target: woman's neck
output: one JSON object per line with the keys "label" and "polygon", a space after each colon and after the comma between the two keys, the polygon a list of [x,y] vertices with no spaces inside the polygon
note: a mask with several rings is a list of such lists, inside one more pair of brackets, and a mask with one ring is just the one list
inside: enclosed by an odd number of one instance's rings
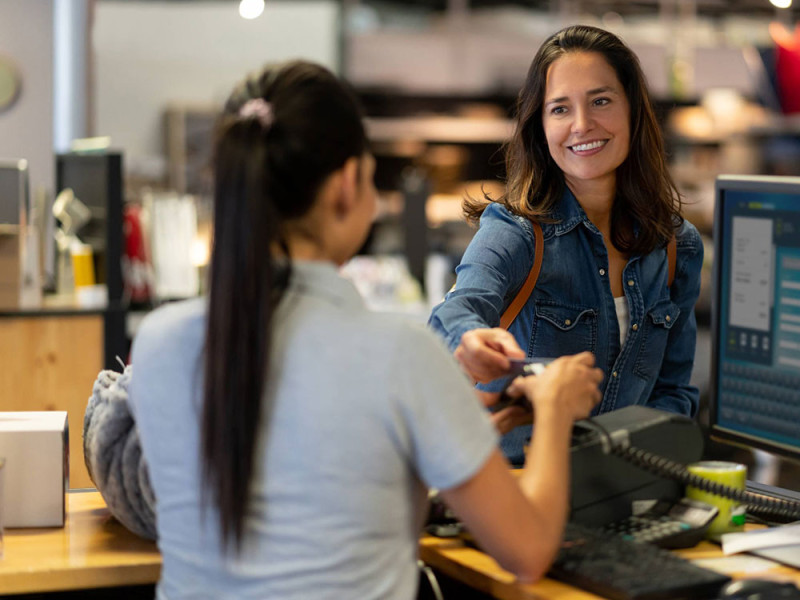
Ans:
{"label": "woman's neck", "polygon": [[567,185],[586,214],[589,220],[607,237],[610,233],[610,218],[616,190],[614,177],[602,181],[582,182],[566,181]]}

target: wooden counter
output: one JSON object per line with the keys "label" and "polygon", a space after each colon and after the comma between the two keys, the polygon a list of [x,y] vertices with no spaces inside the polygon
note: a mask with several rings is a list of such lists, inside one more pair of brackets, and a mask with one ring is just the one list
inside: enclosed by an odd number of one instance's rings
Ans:
{"label": "wooden counter", "polygon": [[85,467],[82,448],[83,417],[95,378],[103,367],[104,315],[100,312],[43,312],[16,315],[0,314],[0,411],[64,410],[68,412],[70,465],[70,487],[83,488],[93,486]]}
{"label": "wooden counter", "polygon": [[64,528],[6,529],[4,539],[4,554],[0,562],[0,595],[74,590],[156,583],[159,577],[161,565],[161,557],[154,542],[144,540],[136,536],[111,517],[100,494],[93,491],[75,491],[67,495],[67,520]]}
{"label": "wooden counter", "polygon": [[[0,562],[0,595],[61,591],[152,584],[158,582],[161,566],[161,557],[155,544],[137,537],[111,517],[100,494],[93,491],[74,491],[67,495],[67,522],[64,528],[6,530],[4,555]],[[550,579],[529,585],[521,584],[486,554],[466,546],[460,539],[446,539],[424,536],[420,542],[420,557],[432,567],[469,586],[503,600],[598,600],[597,596]],[[682,556],[693,559],[722,557],[720,547],[704,541],[694,548],[677,552]],[[748,575],[786,578],[800,585],[800,571],[775,564],[764,571]],[[739,572],[734,578],[746,576]]]}
{"label": "wooden counter", "polygon": [[[601,597],[551,579],[543,579],[535,584],[525,585],[516,582],[514,576],[499,566],[494,559],[476,549],[465,546],[460,539],[443,539],[425,535],[420,542],[420,558],[430,566],[461,582],[501,600],[597,600]],[[784,566],[776,564],[767,571],[755,573],[733,573],[734,579],[745,577],[773,577],[792,580],[800,587],[800,571]],[[724,557],[720,547],[709,542],[702,542],[694,548],[676,551],[679,555],[689,559],[707,559]]]}

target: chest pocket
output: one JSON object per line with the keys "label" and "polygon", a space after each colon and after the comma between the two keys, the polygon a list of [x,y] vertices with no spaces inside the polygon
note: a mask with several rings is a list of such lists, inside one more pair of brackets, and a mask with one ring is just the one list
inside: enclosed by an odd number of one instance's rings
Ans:
{"label": "chest pocket", "polygon": [[586,351],[595,352],[597,333],[597,312],[591,308],[569,305],[564,305],[548,302],[537,302],[535,308],[535,317],[528,352],[529,356],[554,357]]}
{"label": "chest pocket", "polygon": [[680,308],[670,301],[666,300],[658,304],[649,311],[645,317],[639,343],[638,352],[634,367],[635,374],[646,379],[655,378],[660,370],[663,360],[669,333],[680,315]]}

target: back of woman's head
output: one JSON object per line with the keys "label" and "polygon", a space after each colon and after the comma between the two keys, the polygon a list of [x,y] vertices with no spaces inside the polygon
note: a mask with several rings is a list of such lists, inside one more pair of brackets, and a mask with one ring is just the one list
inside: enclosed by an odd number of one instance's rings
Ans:
{"label": "back of woman's head", "polygon": [[[216,217],[224,222],[235,217],[246,217],[241,226],[273,230],[286,220],[303,216],[312,206],[317,190],[324,179],[351,157],[361,155],[367,148],[360,107],[352,92],[324,67],[303,61],[296,61],[266,68],[239,84],[228,99],[218,123],[214,159]],[[264,209],[274,214],[269,223],[253,221]],[[242,207],[253,214],[242,214],[232,208],[237,201],[244,202]]]}
{"label": "back of woman's head", "polygon": [[249,484],[255,462],[254,451],[260,420],[270,417],[260,409],[268,365],[273,311],[288,283],[290,265],[282,236],[287,222],[304,217],[310,210],[325,179],[352,157],[362,156],[367,145],[360,106],[353,93],[326,68],[300,60],[266,68],[235,87],[217,123],[213,162],[214,190],[214,239],[209,282],[210,292],[205,357],[204,403],[202,428],[203,488],[219,511],[222,540],[240,545]]}
{"label": "back of woman's head", "polygon": [[[615,202],[615,210],[634,210],[635,218],[644,229],[636,240],[626,237],[621,229],[617,229],[614,241],[616,246],[632,251],[647,251],[668,239],[679,213],[679,197],[667,169],[661,132],[651,104],[645,77],[635,53],[617,36],[600,28],[586,25],[573,25],[560,30],[545,40],[535,55],[517,101],[517,128],[506,148],[506,162],[508,181],[506,204],[515,211],[530,217],[546,217],[560,200],[565,186],[563,174],[550,155],[543,125],[543,115],[548,71],[555,61],[569,53],[588,52],[600,54],[614,70],[630,106],[630,148],[628,156],[618,170],[618,196],[622,202]],[[642,197],[645,201],[642,206],[626,206]],[[658,227],[650,227],[654,220]]]}

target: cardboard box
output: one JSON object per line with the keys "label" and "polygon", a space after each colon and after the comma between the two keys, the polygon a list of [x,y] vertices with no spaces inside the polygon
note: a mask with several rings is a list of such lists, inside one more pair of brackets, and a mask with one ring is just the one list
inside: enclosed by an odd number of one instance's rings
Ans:
{"label": "cardboard box", "polygon": [[68,486],[68,424],[66,411],[27,411],[23,412],[0,412],[0,458],[4,458],[2,510],[3,524],[6,528],[21,527],[46,527],[63,526],[65,518],[65,496]]}

